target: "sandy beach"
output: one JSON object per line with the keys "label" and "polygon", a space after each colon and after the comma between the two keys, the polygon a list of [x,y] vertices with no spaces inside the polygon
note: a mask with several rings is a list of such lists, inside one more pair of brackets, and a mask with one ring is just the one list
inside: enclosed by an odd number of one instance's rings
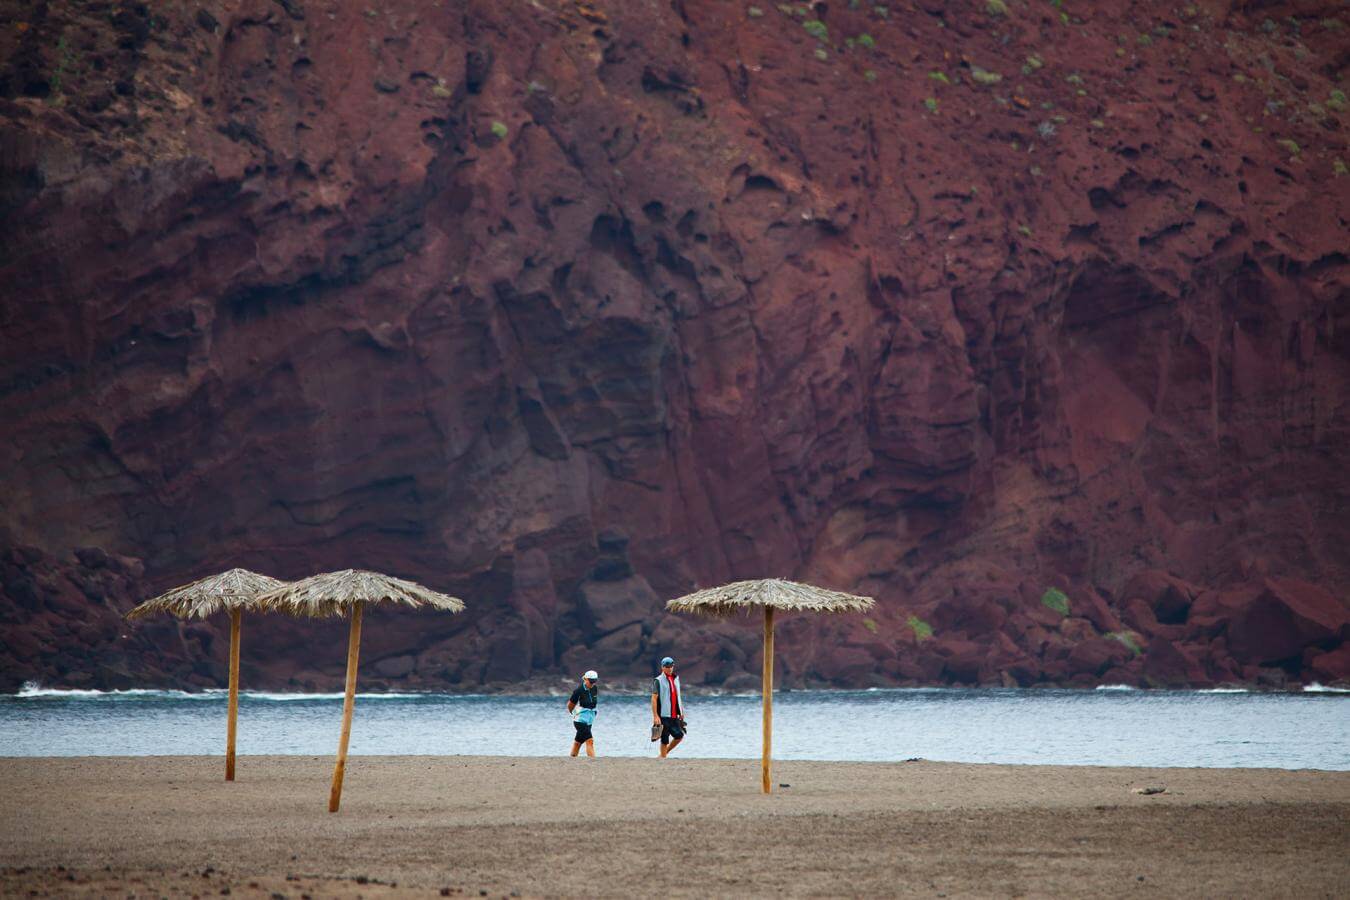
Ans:
{"label": "sandy beach", "polygon": [[236,783],[225,783],[220,758],[0,758],[0,894],[156,896],[640,896],[844,895],[1345,896],[1350,884],[1350,772],[1001,766],[914,762],[891,764],[784,762],[775,767],[776,794],[761,796],[754,761],[450,757],[356,757],[351,761],[340,814],[325,812],[331,760],[306,757],[243,757]]}

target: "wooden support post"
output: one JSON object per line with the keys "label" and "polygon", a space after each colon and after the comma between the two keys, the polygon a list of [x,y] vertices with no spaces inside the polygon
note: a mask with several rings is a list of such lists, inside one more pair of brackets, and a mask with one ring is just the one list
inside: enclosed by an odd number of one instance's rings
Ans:
{"label": "wooden support post", "polygon": [[235,780],[235,768],[238,698],[241,619],[241,609],[237,607],[231,610],[230,631],[228,716],[227,731],[226,766],[226,781]]}
{"label": "wooden support post", "polygon": [[772,721],[773,667],[774,643],[774,611],[772,607],[764,606],[762,682],[762,720],[763,736],[762,759],[762,791],[767,794],[771,792]]}
{"label": "wooden support post", "polygon": [[363,605],[363,601],[357,601],[352,605],[342,727],[337,758],[330,792],[329,813],[337,812],[339,808],[353,713],[355,688],[356,684]]}

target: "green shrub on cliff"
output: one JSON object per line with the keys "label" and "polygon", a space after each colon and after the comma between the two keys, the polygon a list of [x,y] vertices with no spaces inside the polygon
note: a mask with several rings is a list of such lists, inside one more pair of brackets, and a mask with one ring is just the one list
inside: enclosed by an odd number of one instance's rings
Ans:
{"label": "green shrub on cliff", "polygon": [[1005,0],[987,0],[985,7],[986,12],[992,16],[1006,16],[1009,10]]}
{"label": "green shrub on cliff", "polygon": [[869,617],[862,620],[862,624],[871,634],[877,634],[879,630],[879,626],[875,620]]}
{"label": "green shrub on cliff", "polygon": [[930,639],[933,635],[933,629],[930,625],[915,615],[910,615],[907,619],[907,623],[912,630],[917,640],[921,642],[925,640]]}
{"label": "green shrub on cliff", "polygon": [[812,36],[821,41],[828,41],[828,28],[822,21],[813,19],[802,23],[804,29]]}
{"label": "green shrub on cliff", "polygon": [[1342,91],[1338,89],[1331,91],[1328,99],[1325,104],[1328,107],[1339,112],[1344,111],[1347,107],[1347,95]]}
{"label": "green shrub on cliff", "polygon": [[1041,599],[1042,604],[1058,613],[1062,616],[1067,616],[1070,610],[1069,599],[1065,593],[1057,588],[1051,587],[1044,592]]}
{"label": "green shrub on cliff", "polygon": [[509,129],[507,125],[500,121],[494,120],[491,125],[491,132],[499,139],[505,139],[509,133]]}
{"label": "green shrub on cliff", "polygon": [[56,47],[58,55],[57,64],[50,77],[48,85],[49,91],[47,103],[57,106],[64,105],[63,89],[65,77],[71,66],[74,59],[74,54],[64,37],[59,38]]}

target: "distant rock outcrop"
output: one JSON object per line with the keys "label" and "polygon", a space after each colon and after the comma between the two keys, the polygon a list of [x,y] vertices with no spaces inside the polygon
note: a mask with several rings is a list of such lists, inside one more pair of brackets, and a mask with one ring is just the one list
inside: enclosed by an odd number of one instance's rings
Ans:
{"label": "distant rock outcrop", "polygon": [[[503,2],[96,4],[0,4],[0,545],[0,690],[30,679],[71,686],[221,683],[221,623],[119,622],[136,599],[236,564],[284,578],[358,565],[412,578],[467,599],[464,616],[392,616],[362,646],[372,683],[472,689],[601,668],[603,678],[641,678],[669,651],[690,683],[743,687],[759,668],[753,623],[688,622],[662,612],[662,599],[733,578],[784,576],[878,597],[872,616],[782,622],[781,684],[1293,684],[1350,680],[1350,290],[1345,7],[1330,3],[1011,3],[997,16],[982,4]],[[244,674],[252,686],[334,687],[343,668],[341,624],[248,619]]]}

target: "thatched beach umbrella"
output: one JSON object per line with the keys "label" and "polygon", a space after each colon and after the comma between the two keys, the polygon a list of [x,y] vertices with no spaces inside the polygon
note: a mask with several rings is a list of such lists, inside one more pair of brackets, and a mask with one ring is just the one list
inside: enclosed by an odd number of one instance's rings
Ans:
{"label": "thatched beach umbrella", "polygon": [[779,579],[764,579],[732,583],[721,587],[707,589],[667,602],[667,608],[673,611],[716,616],[727,616],[739,610],[762,606],[763,612],[762,716],[763,737],[762,758],[762,789],[765,794],[771,792],[771,765],[774,618],[775,610],[835,613],[865,611],[873,606],[873,598],[842,593]]}
{"label": "thatched beach umbrella", "polygon": [[280,580],[239,568],[235,568],[176,588],[160,596],[139,605],[125,615],[128,620],[140,619],[154,613],[169,613],[182,618],[204,618],[221,610],[228,610],[230,614],[229,692],[226,759],[226,781],[234,781],[241,617],[244,608],[257,608],[257,597],[284,584]]}
{"label": "thatched beach umbrella", "polygon": [[373,572],[351,569],[317,575],[285,585],[258,598],[266,608],[315,617],[351,615],[342,727],[330,795],[329,812],[337,812],[339,807],[353,712],[363,608],[368,603],[396,603],[415,608],[427,607],[456,614],[464,609],[463,601],[431,590],[412,582]]}

